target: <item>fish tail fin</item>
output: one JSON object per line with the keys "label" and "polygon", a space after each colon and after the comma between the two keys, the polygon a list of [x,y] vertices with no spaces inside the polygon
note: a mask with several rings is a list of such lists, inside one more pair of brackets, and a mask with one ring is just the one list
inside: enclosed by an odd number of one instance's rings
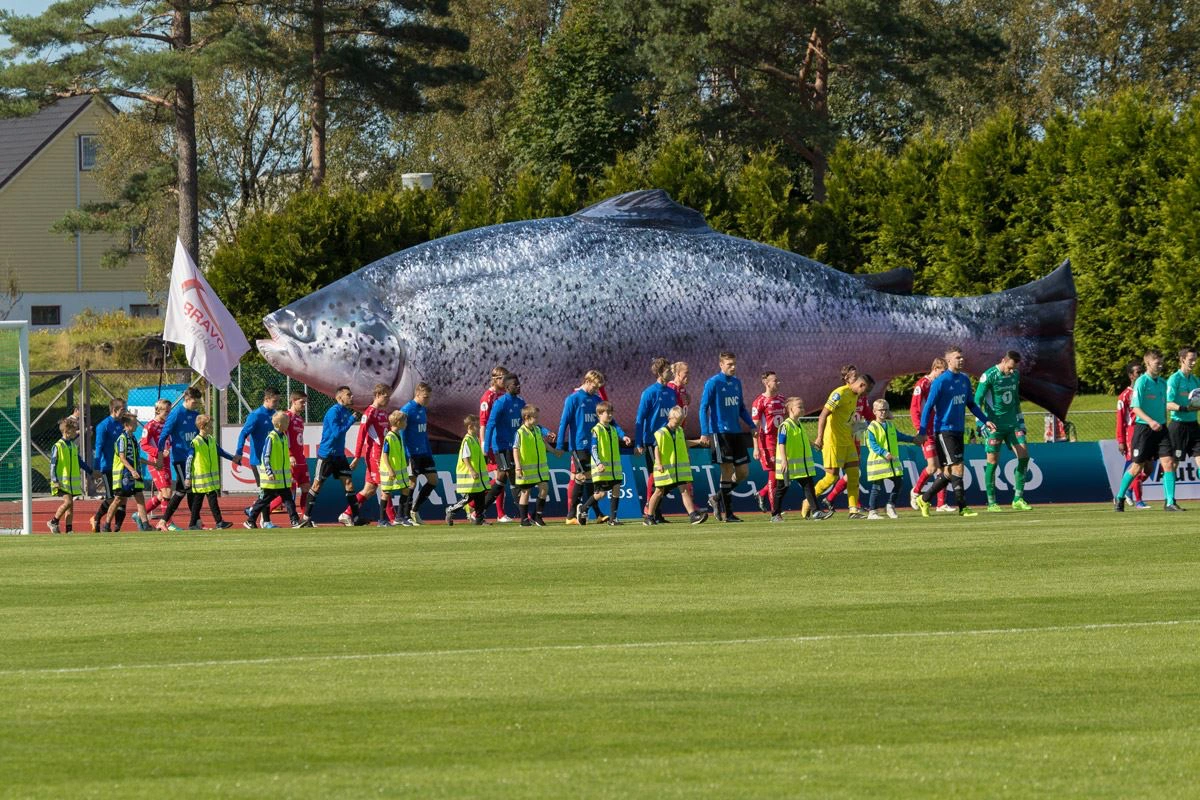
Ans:
{"label": "fish tail fin", "polygon": [[1001,352],[1011,349],[1021,353],[1019,368],[1021,393],[1024,398],[1041,406],[1060,418],[1065,418],[1078,388],[1073,334],[1077,307],[1077,298],[1069,260],[1065,260],[1059,267],[1042,279],[994,295],[998,319],[1006,320],[992,331],[1000,337]]}

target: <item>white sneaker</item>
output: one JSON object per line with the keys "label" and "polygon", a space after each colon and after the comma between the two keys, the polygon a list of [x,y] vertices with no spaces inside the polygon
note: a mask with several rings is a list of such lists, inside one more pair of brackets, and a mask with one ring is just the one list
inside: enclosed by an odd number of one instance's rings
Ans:
{"label": "white sneaker", "polygon": [[466,512],[467,520],[474,523],[475,517],[475,513],[474,509],[468,506]]}
{"label": "white sneaker", "polygon": [[419,526],[423,524],[422,518],[415,508],[410,511],[410,519],[413,525]]}
{"label": "white sneaker", "polygon": [[919,493],[915,491],[910,491],[910,505],[913,510],[919,510],[918,499]]}
{"label": "white sneaker", "polygon": [[887,516],[891,519],[897,519],[898,515],[894,506],[895,505],[888,504],[886,507],[886,512]]}
{"label": "white sneaker", "polygon": [[341,524],[345,526],[353,526],[353,520],[351,516],[343,511],[338,517],[337,521]]}
{"label": "white sneaker", "polygon": [[513,519],[506,515],[504,515],[497,520],[498,523],[509,523],[513,522]]}
{"label": "white sneaker", "polygon": [[879,520],[883,518],[875,510],[871,510],[867,515],[867,520]]}
{"label": "white sneaker", "polygon": [[941,505],[936,508],[937,512],[946,513],[953,513],[957,510],[955,508],[948,505]]}

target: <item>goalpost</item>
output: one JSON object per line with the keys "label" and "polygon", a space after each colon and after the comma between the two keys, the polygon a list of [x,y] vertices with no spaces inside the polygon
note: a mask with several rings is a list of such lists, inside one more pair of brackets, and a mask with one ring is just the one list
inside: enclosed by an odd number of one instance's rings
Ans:
{"label": "goalpost", "polygon": [[28,534],[32,532],[32,488],[29,398],[29,323],[25,321],[0,321],[0,534]]}

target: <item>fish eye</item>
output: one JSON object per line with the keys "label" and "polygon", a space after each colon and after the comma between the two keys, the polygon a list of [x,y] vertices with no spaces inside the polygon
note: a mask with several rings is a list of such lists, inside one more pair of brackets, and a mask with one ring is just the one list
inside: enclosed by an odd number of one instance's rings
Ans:
{"label": "fish eye", "polygon": [[306,343],[311,343],[314,339],[313,328],[309,321],[298,316],[292,311],[285,309],[277,320],[280,330],[297,340]]}

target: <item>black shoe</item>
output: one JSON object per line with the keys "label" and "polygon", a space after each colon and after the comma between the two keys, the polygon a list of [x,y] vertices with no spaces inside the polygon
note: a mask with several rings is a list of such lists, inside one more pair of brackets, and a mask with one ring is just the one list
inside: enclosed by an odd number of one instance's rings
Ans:
{"label": "black shoe", "polygon": [[661,514],[655,513],[654,519],[656,524],[668,524],[670,521]]}
{"label": "black shoe", "polygon": [[520,523],[521,527],[532,527],[534,524],[530,517],[523,517]]}
{"label": "black shoe", "polygon": [[583,526],[587,524],[588,518],[587,513],[583,508],[581,504],[576,506],[575,516],[579,525]]}
{"label": "black shoe", "polygon": [[52,519],[47,522],[50,533],[57,534],[61,533],[58,519]]}
{"label": "black shoe", "polygon": [[689,523],[692,525],[696,525],[701,524],[706,521],[709,515],[707,511],[697,510],[689,515]]}
{"label": "black shoe", "polygon": [[369,521],[365,518],[361,516],[357,516],[352,519],[354,526],[363,526],[367,525]]}
{"label": "black shoe", "polygon": [[533,524],[537,527],[546,527],[546,524],[543,518],[542,514],[538,513],[533,515]]}
{"label": "black shoe", "polygon": [[1114,498],[1114,512],[1125,512],[1125,499],[1122,495],[1121,497]]}
{"label": "black shoe", "polygon": [[255,529],[257,526],[249,519],[243,523],[243,527],[247,529]]}
{"label": "black shoe", "polygon": [[720,521],[724,521],[724,517],[719,500],[719,495],[711,494],[708,499],[708,506],[713,515]]}
{"label": "black shoe", "polygon": [[484,515],[480,513],[481,514],[476,514],[474,521],[474,525],[479,526],[487,525]]}
{"label": "black shoe", "polygon": [[657,524],[655,519],[653,516],[644,514],[642,517],[642,522],[643,526],[652,526]]}
{"label": "black shoe", "polygon": [[606,520],[606,524],[610,526],[618,526],[623,524],[615,517],[611,517]]}
{"label": "black shoe", "polygon": [[449,526],[454,526],[454,512],[452,508],[448,508],[445,513],[445,523]]}
{"label": "black shoe", "polygon": [[228,529],[233,527],[232,523],[223,520],[216,523],[215,528],[220,529]]}
{"label": "black shoe", "polygon": [[756,494],[759,508],[761,512],[765,513],[769,513],[770,509],[769,508],[767,499],[764,495],[760,494]]}
{"label": "black shoe", "polygon": [[194,531],[200,530],[204,530],[203,526],[197,523],[198,524],[192,524],[188,526],[187,530]]}
{"label": "black shoe", "polygon": [[1164,511],[1171,512],[1180,512],[1186,510],[1175,503],[1169,504],[1164,504]]}
{"label": "black shoe", "polygon": [[741,523],[745,521],[733,514],[726,514],[723,521],[727,523]]}

